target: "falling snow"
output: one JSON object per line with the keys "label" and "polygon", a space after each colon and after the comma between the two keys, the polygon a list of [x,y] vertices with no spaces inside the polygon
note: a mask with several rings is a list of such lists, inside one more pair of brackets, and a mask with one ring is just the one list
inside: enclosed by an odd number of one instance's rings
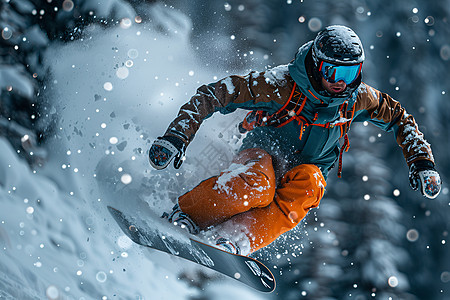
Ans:
{"label": "falling snow", "polygon": [[[231,153],[238,148],[239,138],[232,139],[237,143],[222,143],[231,134],[223,129],[237,122],[233,119],[211,119],[209,130],[203,129],[189,148],[188,157],[182,169],[176,172],[170,168],[158,173],[148,168],[147,151],[151,141],[160,135],[181,104],[185,102],[199,84],[229,75],[229,71],[209,65],[206,72],[193,48],[203,52],[204,44],[193,45],[188,42],[193,33],[192,22],[168,6],[155,5],[153,23],[161,17],[164,25],[155,30],[145,24],[144,17],[130,15],[117,19],[117,26],[106,29],[88,28],[84,37],[71,43],[54,45],[46,55],[47,64],[52,66],[52,79],[46,88],[59,91],[64,97],[47,94],[57,107],[51,110],[59,116],[56,135],[47,141],[53,152],[47,163],[55,169],[30,167],[17,156],[22,151],[12,148],[4,138],[0,139],[0,187],[1,211],[0,222],[0,283],[7,293],[14,289],[18,299],[45,297],[49,299],[139,299],[156,295],[160,298],[177,299],[202,297],[193,287],[178,278],[182,272],[195,272],[195,267],[178,260],[139,248],[118,229],[105,210],[105,205],[112,204],[127,208],[143,219],[139,209],[142,204],[149,205],[159,213],[169,210],[176,195],[181,194],[222,168],[228,158],[223,154],[217,169],[212,167],[219,154]],[[344,214],[341,205],[354,192],[354,206],[364,206],[385,217],[381,223],[373,221],[371,229],[389,228],[384,232],[391,240],[398,236],[407,249],[421,248],[427,251],[424,260],[433,260],[432,252],[439,248],[444,253],[448,246],[448,230],[420,227],[420,219],[432,224],[442,207],[413,199],[404,187],[389,185],[379,181],[385,167],[372,169],[353,163],[358,154],[347,164],[356,169],[357,177],[350,187],[346,181],[338,183],[340,199],[334,200],[326,194],[319,213],[314,212],[292,232],[283,236],[260,255],[264,260],[268,257],[281,278],[294,286],[294,299],[312,297],[319,283],[305,269],[316,261],[310,259],[327,252],[330,256],[317,259],[317,269],[331,278],[346,277],[358,268],[369,282],[398,291],[406,288],[404,275],[391,269],[393,257],[406,257],[401,248],[372,239],[376,234],[368,231],[352,243],[361,245],[356,254],[344,246],[346,241],[335,217]],[[230,279],[221,278],[202,287],[207,299],[263,299],[261,295],[236,284]],[[436,16],[426,15],[427,6],[407,7],[408,27],[420,23],[427,28],[428,41],[439,38],[441,33],[433,27],[439,21]],[[302,10],[291,21],[314,34],[325,26],[325,18],[309,15]],[[251,3],[223,2],[217,13],[233,16],[256,11]],[[348,281],[348,298],[378,298],[383,293],[373,287],[361,297],[362,282]],[[396,205],[386,205],[386,198],[402,204],[406,201],[420,207],[420,214],[403,216],[408,221],[399,225],[395,218],[404,213]],[[254,57],[261,56],[265,65],[274,59],[273,52],[253,49],[239,52],[235,55],[255,63]],[[284,65],[268,69],[264,78],[269,83],[284,83],[287,69]],[[375,53],[389,33],[380,28],[365,37],[373,43],[365,49]],[[226,30],[220,43],[230,43],[234,46],[247,39],[244,32],[232,28]],[[234,174],[247,171],[243,166],[232,166],[232,173],[222,174],[216,189],[230,193],[227,185]],[[360,22],[375,19],[374,8],[359,3],[354,12]],[[5,43],[15,43],[17,33],[14,26],[5,23],[1,29],[1,37]],[[402,76],[385,78],[394,91],[400,95],[407,90]],[[12,80],[4,88],[5,94],[20,90],[25,95],[31,95],[33,90]],[[281,50],[285,37],[272,32],[263,38],[271,42],[274,52]],[[41,20],[51,14],[46,10],[27,7],[28,0],[16,4]],[[407,28],[391,28],[390,35],[399,43],[411,38]],[[435,49],[440,61],[450,61],[450,46],[444,41]],[[54,10],[72,14],[79,8],[72,0],[65,0]],[[434,281],[447,285],[450,281],[450,270],[442,267]],[[361,139],[375,148],[384,135],[374,133]],[[20,51],[33,39],[31,34],[11,47],[11,51]],[[222,137],[215,152],[205,147],[213,141],[219,131]],[[294,10],[296,5],[302,6],[304,1],[287,0],[280,4]],[[448,93],[445,86],[437,86],[437,94],[444,103]],[[407,141],[418,135],[417,129],[406,126]],[[379,261],[384,262],[383,276],[374,279]],[[227,92],[232,95],[235,89],[230,80],[223,80]],[[19,138],[22,144],[30,143],[33,137],[23,133]],[[446,210],[450,207],[447,188],[442,189]],[[131,8],[126,5],[116,7],[118,13],[126,14]],[[107,9],[104,5],[89,14],[94,17]],[[432,109],[425,102],[419,112],[424,115]],[[355,220],[374,217],[369,214],[350,216]],[[375,258],[357,261],[358,255],[364,258],[371,253],[376,253]],[[340,261],[346,262],[345,275],[338,265]],[[250,194],[240,200],[248,207]],[[4,72],[2,78],[14,78],[10,72]],[[446,285],[438,293],[448,295]],[[405,51],[420,49],[414,44]],[[384,58],[394,57],[392,53],[384,53]],[[369,93],[378,98],[377,93],[370,88]],[[431,126],[427,131],[438,135]],[[216,41],[207,41],[218,48]],[[307,281],[299,280],[304,273]],[[42,78],[38,71],[33,77]],[[246,236],[245,228],[239,232]],[[374,162],[368,155],[366,161]],[[391,257],[385,253],[397,254]]]}

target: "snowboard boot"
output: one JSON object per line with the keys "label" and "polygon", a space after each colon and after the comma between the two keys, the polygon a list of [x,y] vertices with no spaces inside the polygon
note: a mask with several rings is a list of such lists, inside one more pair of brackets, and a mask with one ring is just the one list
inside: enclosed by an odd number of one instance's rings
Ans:
{"label": "snowboard boot", "polygon": [[200,231],[199,227],[198,226],[187,214],[182,212],[178,204],[177,204],[172,208],[172,212],[170,214],[165,212],[161,217],[163,218],[167,218],[170,223],[172,223],[177,226],[187,229],[190,234],[197,235]]}
{"label": "snowboard boot", "polygon": [[220,237],[216,239],[216,247],[224,251],[234,254],[240,254],[240,250],[239,246],[235,243],[232,242],[228,239],[221,237]]}

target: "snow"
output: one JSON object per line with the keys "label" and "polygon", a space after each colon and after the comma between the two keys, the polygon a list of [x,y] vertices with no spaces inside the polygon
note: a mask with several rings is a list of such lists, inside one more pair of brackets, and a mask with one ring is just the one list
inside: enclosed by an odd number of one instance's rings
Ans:
{"label": "snow", "polygon": [[240,174],[244,174],[256,163],[250,163],[245,165],[243,164],[239,164],[233,163],[227,168],[227,172],[225,172],[218,177],[216,184],[213,188],[213,189],[221,191],[223,191],[228,194],[230,194],[231,190],[231,188],[227,185],[232,179],[236,177]]}
{"label": "snow", "polygon": [[330,123],[329,125],[332,126],[337,126],[345,124],[345,123],[350,121],[352,120],[344,117],[341,117],[335,121]]}
{"label": "snow", "polygon": [[116,19],[133,19],[135,14],[134,10],[129,3],[123,1],[113,0],[103,0],[100,5],[95,1],[84,1],[82,7],[83,11],[94,11],[97,17],[107,19],[108,17],[112,17]]}
{"label": "snow", "polygon": [[235,91],[235,87],[233,83],[232,82],[231,77],[228,77],[224,79],[221,82],[226,86],[228,94],[233,95]]}
{"label": "snow", "polygon": [[278,66],[273,68],[269,70],[264,73],[265,80],[268,84],[277,85],[285,85],[286,83],[286,77],[289,71],[288,70],[288,65],[280,65]]}
{"label": "snow", "polygon": [[360,83],[362,84],[358,87],[358,93],[366,93],[370,92],[374,99],[378,99],[380,97],[377,95],[377,91],[373,88],[369,86],[364,83]]}
{"label": "snow", "polygon": [[316,185],[322,188],[326,188],[325,187],[323,183],[323,175],[319,172],[314,173],[313,175],[316,180]]}
{"label": "snow", "polygon": [[[28,299],[34,296],[39,297],[48,293],[79,298],[100,298],[104,296],[111,298],[113,293],[118,293],[125,298],[130,298],[136,295],[154,292],[163,296],[181,296],[190,290],[174,278],[167,280],[163,286],[152,280],[151,273],[157,274],[159,267],[150,261],[143,259],[138,247],[121,248],[116,242],[119,237],[123,240],[123,235],[109,222],[105,222],[100,217],[101,205],[93,205],[61,188],[53,181],[39,172],[34,173],[23,161],[19,160],[10,145],[4,139],[0,139],[0,149],[2,153],[0,160],[0,198],[3,213],[0,218],[0,277],[3,283],[2,295],[11,296],[16,299]],[[133,291],[127,287],[140,280],[146,281],[147,285]],[[165,289],[165,284],[173,285],[176,289],[169,291]],[[138,264],[131,263],[128,259],[138,259],[142,261]],[[140,274],[143,269],[148,273],[147,277]],[[19,284],[24,288],[16,289],[15,284]],[[65,175],[60,172],[59,176]]]}
{"label": "snow", "polygon": [[[168,169],[160,171],[151,170],[146,155],[152,141],[163,133],[181,106],[195,91],[199,82],[209,82],[218,73],[211,74],[200,67],[184,35],[166,36],[140,23],[125,28],[118,26],[107,30],[94,26],[88,27],[83,41],[52,45],[46,56],[46,65],[52,66],[52,77],[48,84],[45,96],[55,106],[51,109],[59,118],[54,136],[50,137],[47,146],[51,153],[49,160],[43,168],[31,168],[19,158],[8,142],[0,138],[0,253],[0,267],[1,297],[19,299],[41,298],[56,299],[188,299],[198,297],[200,292],[178,278],[181,273],[199,270],[214,277],[218,274],[189,262],[137,246],[126,237],[106,210],[108,204],[145,220],[145,209],[149,208],[158,214],[171,209],[176,197],[197,184],[214,169],[203,169],[197,164],[196,155],[215,139],[215,160],[222,153],[230,153],[240,145],[217,142],[217,134],[228,135],[232,134],[236,116],[209,119],[209,131],[201,131],[187,151],[187,159],[180,170]],[[205,286],[203,293],[218,299],[228,299],[233,295],[245,295],[245,299],[261,299],[260,294],[231,279],[222,276],[219,283]],[[24,93],[29,93],[29,87],[23,86]],[[8,73],[10,80],[20,81]],[[185,26],[186,20],[180,20],[180,26]],[[127,68],[128,73],[125,77],[123,68]],[[194,69],[194,76],[187,76]],[[223,157],[226,164],[229,157]]]}
{"label": "snow", "polygon": [[3,66],[0,72],[0,81],[4,86],[14,88],[22,97],[32,98],[34,92],[34,88],[29,82],[25,74],[20,72],[15,68],[8,66]]}

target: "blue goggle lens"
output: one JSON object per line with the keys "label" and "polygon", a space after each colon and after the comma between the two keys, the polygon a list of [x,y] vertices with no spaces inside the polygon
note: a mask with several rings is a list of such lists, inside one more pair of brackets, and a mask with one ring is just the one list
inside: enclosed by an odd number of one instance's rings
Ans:
{"label": "blue goggle lens", "polygon": [[344,65],[336,65],[323,61],[320,66],[320,71],[322,75],[328,82],[333,83],[343,80],[347,84],[352,83],[358,76],[362,67],[362,63],[355,65],[346,66]]}

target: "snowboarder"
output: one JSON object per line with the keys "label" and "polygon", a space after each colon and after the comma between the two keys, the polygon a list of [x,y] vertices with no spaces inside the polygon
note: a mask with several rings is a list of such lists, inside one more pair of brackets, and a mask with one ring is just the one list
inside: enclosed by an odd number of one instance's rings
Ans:
{"label": "snowboarder", "polygon": [[179,168],[183,161],[186,148],[192,140],[201,123],[215,112],[230,113],[239,108],[250,111],[239,125],[240,132],[247,134],[243,141],[241,150],[233,160],[231,165],[219,175],[205,180],[190,191],[180,196],[172,212],[166,215],[169,221],[186,227],[193,235],[214,227],[216,244],[229,252],[247,255],[268,245],[282,234],[294,228],[306,215],[310,209],[318,206],[325,190],[328,173],[337,163],[339,178],[342,171],[342,155],[349,147],[348,131],[352,123],[367,121],[386,131],[393,132],[409,167],[409,179],[411,187],[431,199],[437,197],[441,188],[441,182],[430,147],[412,116],[394,99],[362,82],[361,70],[365,58],[362,43],[354,31],[348,27],[332,25],[319,32],[315,39],[301,46],[292,62],[261,72],[251,72],[245,76],[230,76],[211,84],[201,86],[193,97],[183,106],[163,136],[156,139],[150,149],[149,154],[150,164],[157,169],[164,169],[174,159],[174,168]]}

